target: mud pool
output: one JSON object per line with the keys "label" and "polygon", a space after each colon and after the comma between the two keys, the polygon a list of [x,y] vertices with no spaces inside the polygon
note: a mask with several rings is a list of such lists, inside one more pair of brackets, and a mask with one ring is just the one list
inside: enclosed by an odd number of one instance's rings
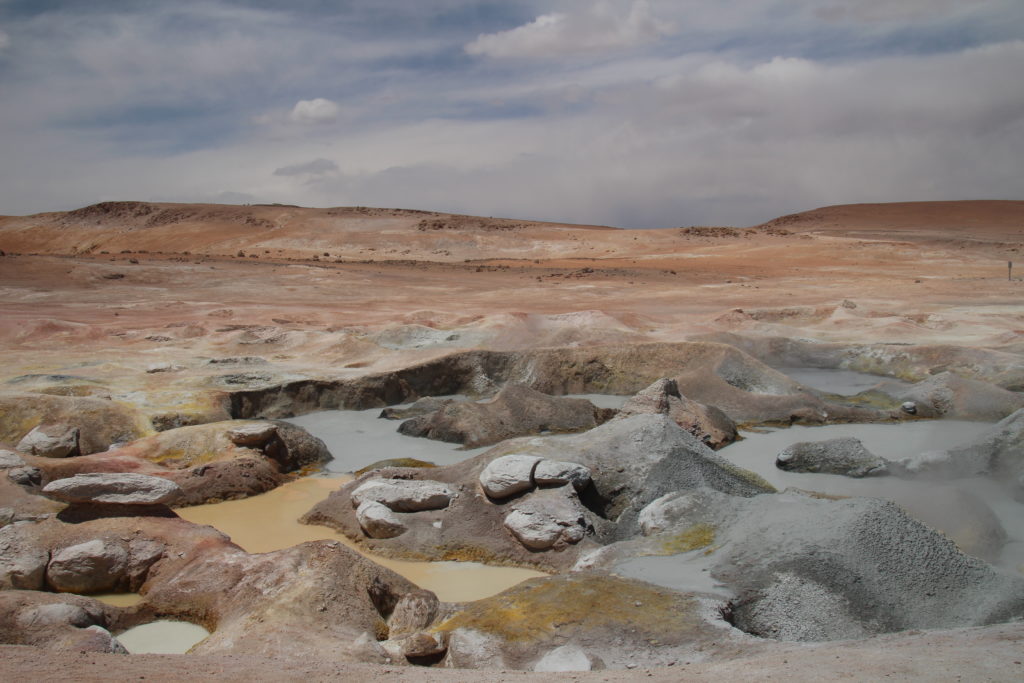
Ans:
{"label": "mud pool", "polygon": [[118,641],[132,654],[183,654],[211,634],[202,627],[188,622],[167,620],[161,620],[131,628],[117,636]]}
{"label": "mud pool", "polygon": [[989,423],[948,420],[933,420],[891,424],[850,424],[809,427],[798,426],[761,432],[743,432],[744,439],[722,449],[719,453],[733,462],[762,476],[778,489],[797,488],[831,495],[876,497],[891,500],[907,510],[914,517],[951,537],[967,552],[967,537],[974,529],[954,500],[965,498],[989,507],[1006,532],[1008,540],[999,556],[984,558],[1004,568],[1019,571],[1024,567],[1024,506],[1016,501],[993,480],[977,477],[948,480],[887,476],[858,479],[830,474],[787,472],[774,466],[777,454],[794,443],[848,437],[858,438],[869,451],[893,461],[924,452],[943,450],[967,443],[990,428]]}
{"label": "mud pool", "polygon": [[873,390],[891,393],[910,387],[911,384],[898,379],[841,369],[825,369],[801,367],[776,367],[777,370],[809,388],[841,396],[852,396],[867,391]]}
{"label": "mud pool", "polygon": [[[325,466],[329,473],[350,473],[382,460],[396,458],[410,458],[440,465],[450,465],[486,451],[489,447],[465,449],[455,444],[398,434],[397,430],[402,421],[379,418],[381,408],[358,411],[338,410],[315,412],[286,420],[303,428],[322,440],[335,458]],[[619,408],[629,397],[587,394],[568,397],[587,399],[599,407]]]}
{"label": "mud pool", "polygon": [[[953,481],[934,481],[880,477],[857,479],[832,475],[784,472],[775,467],[775,455],[793,443],[850,436],[860,439],[871,452],[893,460],[923,452],[944,449],[967,442],[990,427],[988,423],[956,421],[923,421],[894,424],[850,424],[744,432],[742,440],[720,451],[720,455],[761,475],[779,489],[796,488],[833,495],[882,497],[894,501],[923,522],[946,533],[966,550],[976,529],[951,500],[963,495],[991,509],[1009,538],[996,556],[985,558],[1007,569],[1020,572],[1024,566],[1024,507],[1002,492],[996,483],[978,478]],[[180,509],[182,518],[219,528],[248,552],[268,552],[311,540],[333,539],[355,548],[350,540],[328,528],[299,524],[297,519],[349,479],[345,474],[387,458],[413,458],[441,465],[454,464],[488,449],[461,449],[457,445],[402,435],[397,430],[400,421],[379,418],[380,408],[361,411],[324,411],[289,419],[324,441],[335,458],[327,467],[327,476],[309,476],[250,499]],[[443,601],[470,601],[494,595],[526,579],[543,575],[537,571],[494,567],[473,563],[400,561],[369,555],[374,561],[437,593]],[[721,594],[698,551],[679,556],[634,558],[616,567],[615,573],[678,589]],[[895,380],[850,371],[785,368],[785,372],[806,386],[834,394],[851,395],[867,390],[896,391],[906,384]],[[627,397],[583,395],[601,407],[620,407]]]}
{"label": "mud pool", "polygon": [[[379,564],[400,574],[421,587],[435,592],[442,601],[458,602],[476,600],[493,595],[530,578],[545,576],[541,572],[525,569],[489,566],[470,562],[416,562],[391,559],[365,553],[346,537],[326,527],[300,524],[298,518],[351,478],[342,476],[324,477],[312,476],[293,481],[265,494],[245,499],[179,509],[178,514],[188,521],[213,526],[231,537],[232,541],[250,553],[264,553],[315,540],[335,540],[355,549]],[[394,427],[394,422],[379,420]]]}

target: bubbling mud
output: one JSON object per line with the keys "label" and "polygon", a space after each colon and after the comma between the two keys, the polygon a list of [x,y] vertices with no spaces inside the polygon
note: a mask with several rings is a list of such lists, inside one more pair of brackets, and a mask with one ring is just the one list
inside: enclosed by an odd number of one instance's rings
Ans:
{"label": "bubbling mud", "polygon": [[297,521],[304,513],[351,478],[345,476],[309,477],[291,482],[267,493],[245,499],[179,509],[177,514],[193,523],[210,525],[230,536],[232,541],[251,553],[263,553],[290,547],[303,542],[319,540],[336,540],[354,549],[375,562],[403,576],[419,586],[432,591],[444,602],[465,602],[489,597],[528,579],[543,576],[541,572],[525,569],[489,566],[471,562],[415,562],[389,559],[365,553],[348,538],[326,527],[306,525]]}

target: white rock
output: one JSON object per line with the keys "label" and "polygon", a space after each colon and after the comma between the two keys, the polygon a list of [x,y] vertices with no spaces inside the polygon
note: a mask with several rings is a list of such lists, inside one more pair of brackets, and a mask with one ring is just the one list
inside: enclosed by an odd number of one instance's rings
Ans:
{"label": "white rock", "polygon": [[20,467],[24,467],[26,463],[17,453],[8,450],[0,449],[0,469],[6,469]]}
{"label": "white rock", "polygon": [[86,473],[52,481],[43,488],[43,493],[53,498],[71,503],[92,503],[134,505],[168,504],[177,500],[182,494],[182,490],[176,483],[165,478],[135,473]]}
{"label": "white rock", "polygon": [[549,651],[534,665],[533,670],[537,672],[556,672],[589,671],[593,668],[591,660],[586,653],[576,645],[569,643]]}
{"label": "white rock", "polygon": [[365,534],[372,538],[392,538],[400,535],[406,531],[407,527],[399,520],[391,509],[384,505],[372,500],[364,500],[356,510],[356,517]]}
{"label": "white rock", "polygon": [[497,458],[489,463],[480,474],[479,479],[481,485],[488,496],[499,499],[509,497],[534,488],[533,474],[535,468],[542,459],[536,456],[517,454],[511,454]]}
{"label": "white rock", "polygon": [[352,492],[351,497],[353,504],[357,507],[367,500],[378,502],[397,512],[411,512],[446,508],[455,496],[455,492],[444,483],[428,480],[373,479],[361,485]]}
{"label": "white rock", "polygon": [[79,428],[66,425],[39,425],[26,434],[16,446],[17,450],[34,455],[45,457],[60,458],[79,455]]}
{"label": "white rock", "polygon": [[588,468],[578,463],[550,460],[543,460],[537,464],[533,474],[534,482],[538,485],[559,485],[572,484],[577,491],[583,490],[591,482],[591,474]]}
{"label": "white rock", "polygon": [[226,434],[230,441],[237,445],[246,447],[263,445],[276,435],[277,431],[277,427],[274,423],[260,422],[243,425],[229,429]]}
{"label": "white rock", "polygon": [[58,591],[85,593],[104,591],[116,587],[126,570],[128,563],[128,553],[119,545],[97,539],[68,547],[56,553],[50,561],[46,574],[48,584]]}
{"label": "white rock", "polygon": [[10,589],[41,590],[49,557],[49,552],[20,538],[19,523],[0,528],[0,590]]}
{"label": "white rock", "polygon": [[561,489],[539,491],[522,501],[505,517],[504,526],[526,547],[535,550],[545,550],[553,548],[560,548],[579,542],[585,536],[585,512],[571,488],[565,487]]}

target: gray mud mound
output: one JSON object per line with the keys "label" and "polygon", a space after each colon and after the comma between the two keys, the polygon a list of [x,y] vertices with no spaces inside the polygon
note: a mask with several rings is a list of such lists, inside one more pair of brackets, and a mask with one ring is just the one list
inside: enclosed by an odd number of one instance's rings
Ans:
{"label": "gray mud mound", "polygon": [[410,418],[400,425],[399,432],[406,435],[464,444],[468,448],[487,446],[511,438],[547,432],[564,433],[583,431],[594,427],[610,418],[615,411],[596,407],[586,399],[556,397],[541,393],[521,384],[508,384],[492,400],[480,402],[452,402],[431,413]]}
{"label": "gray mud mound", "polygon": [[722,594],[732,594],[732,622],[738,627],[755,635],[786,640],[820,641],[852,638],[911,629],[953,628],[1005,622],[1024,616],[1024,577],[1001,572],[983,561],[961,553],[950,540],[908,516],[898,505],[877,499],[865,498],[827,500],[793,492],[741,500],[711,491],[667,495],[640,515],[648,536],[607,547],[580,561],[580,567],[629,568],[634,559],[653,555],[673,556],[677,574],[708,569]]}

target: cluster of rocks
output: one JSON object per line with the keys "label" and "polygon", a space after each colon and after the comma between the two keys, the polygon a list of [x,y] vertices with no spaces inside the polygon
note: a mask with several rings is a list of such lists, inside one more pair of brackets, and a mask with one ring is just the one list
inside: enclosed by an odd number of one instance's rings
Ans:
{"label": "cluster of rocks", "polygon": [[413,558],[486,560],[491,563],[529,566],[560,572],[573,564],[581,552],[618,538],[636,534],[638,511],[652,500],[668,492],[706,486],[744,497],[775,490],[756,475],[730,464],[664,413],[626,415],[583,433],[555,439],[523,438],[505,441],[490,450],[455,465],[427,469],[389,468],[371,471],[346,485],[304,515],[303,522],[330,526],[380,552]]}
{"label": "cluster of rocks", "polygon": [[[171,429],[123,443],[110,444],[107,450],[88,454],[65,453],[66,457],[55,458],[53,449],[44,452],[38,444],[47,430],[36,428],[23,438],[16,449],[22,452],[0,451],[0,468],[6,469],[9,480],[34,489],[53,481],[83,474],[118,474],[151,475],[163,478],[180,490],[174,505],[191,505],[252,495],[269,490],[286,481],[290,474],[328,461],[332,458],[325,445],[300,427],[281,421],[251,421],[234,420]],[[79,434],[79,428],[66,430],[61,434]],[[26,441],[38,445],[32,449],[26,445]]]}

